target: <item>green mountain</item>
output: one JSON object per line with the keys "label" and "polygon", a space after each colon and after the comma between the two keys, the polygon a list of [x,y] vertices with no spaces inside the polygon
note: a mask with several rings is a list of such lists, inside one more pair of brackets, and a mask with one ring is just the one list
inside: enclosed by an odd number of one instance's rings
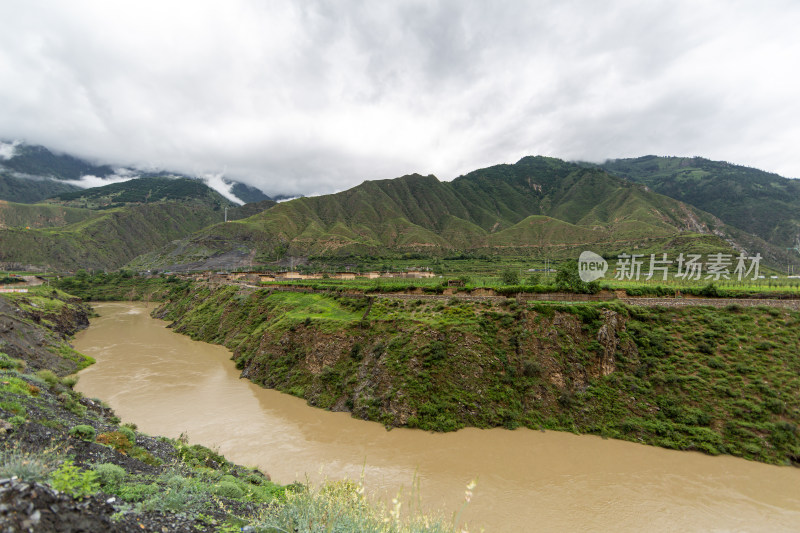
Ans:
{"label": "green mountain", "polygon": [[[140,268],[216,268],[225,264],[220,258],[231,259],[227,266],[237,266],[237,261],[269,261],[285,256],[323,256],[423,254],[433,256],[463,251],[500,255],[575,257],[585,248],[608,254],[637,250],[642,253],[695,249],[704,253],[731,250],[739,246],[733,233],[716,217],[602,171],[546,157],[527,157],[512,165],[500,165],[478,170],[449,182],[440,182],[433,176],[412,175],[390,180],[368,181],[341,193],[286,201],[247,219],[212,226],[159,251],[136,259],[132,264]],[[748,242],[768,248],[767,244],[754,238]]]}
{"label": "green mountain", "polygon": [[726,223],[758,237],[780,248],[800,248],[800,180],[788,179],[772,173],[719,161],[712,161],[698,157],[690,158],[646,156],[640,158],[611,160],[599,166],[611,173],[645,185],[653,191],[679,200],[713,214]]}
{"label": "green mountain", "polygon": [[173,240],[183,237],[208,225],[222,220],[222,212],[207,206],[170,202],[135,205],[101,211],[98,216],[65,226],[40,229],[0,229],[0,262],[39,266],[57,270],[98,269],[113,269],[124,265],[136,256],[158,248]]}
{"label": "green mountain", "polygon": [[95,165],[81,159],[65,154],[55,154],[43,146],[20,144],[15,147],[14,156],[1,162],[5,168],[18,173],[35,176],[64,180],[78,180],[85,175],[92,175],[100,177],[104,177],[114,174],[114,170],[109,165]]}
{"label": "green mountain", "polygon": [[35,179],[15,177],[12,173],[6,171],[0,170],[0,199],[13,202],[32,203],[41,201],[51,196],[65,192],[80,190],[79,187],[66,183],[49,179]]}
{"label": "green mountain", "polygon": [[46,204],[19,204],[0,202],[0,262],[73,270],[81,268],[96,268],[111,269],[120,267],[139,255],[154,250],[212,224],[223,221],[224,208],[241,209],[198,180],[163,178],[142,178],[126,182],[70,193],[57,198]]}
{"label": "green mountain", "polygon": [[231,193],[244,202],[245,204],[262,202],[271,200],[270,197],[263,193],[260,189],[238,182],[234,182],[231,188]]}
{"label": "green mountain", "polygon": [[66,206],[93,209],[104,209],[120,207],[126,204],[142,204],[172,201],[204,204],[218,208],[236,205],[198,180],[184,178],[150,177],[135,179],[123,182],[61,194],[47,200],[48,203]]}
{"label": "green mountain", "polygon": [[[88,175],[107,179],[117,176],[124,175],[136,179],[160,177],[166,175],[203,182],[177,173],[160,171],[144,171],[120,166],[98,165],[72,155],[54,153],[45,147],[16,142],[8,143],[0,141],[0,148],[6,148],[0,158],[0,200],[24,203],[33,203],[40,202],[55,195],[75,191],[81,191],[81,187],[64,181],[76,181]],[[225,180],[232,193],[246,203],[258,202],[270,199],[262,191],[252,186],[231,180]]]}

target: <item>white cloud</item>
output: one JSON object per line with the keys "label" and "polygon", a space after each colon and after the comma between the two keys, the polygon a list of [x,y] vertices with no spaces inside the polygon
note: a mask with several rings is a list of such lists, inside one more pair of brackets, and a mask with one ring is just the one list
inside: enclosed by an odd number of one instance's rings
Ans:
{"label": "white cloud", "polygon": [[8,160],[14,157],[15,153],[15,149],[19,142],[20,141],[16,141],[8,143],[0,141],[0,160]]}
{"label": "white cloud", "polygon": [[92,175],[82,175],[79,180],[64,180],[62,182],[83,188],[89,188],[103,186],[128,181],[132,179],[136,179],[138,176],[126,170],[104,177],[100,177]]}
{"label": "white cloud", "polygon": [[795,122],[800,113],[800,73],[794,66],[800,53],[795,27],[800,20],[800,3],[788,0],[767,2],[709,0],[705,2],[541,1],[460,2],[455,0],[384,2],[154,2],[32,1],[0,9],[0,138],[16,138],[116,164],[156,166],[199,176],[220,174],[258,186],[268,193],[302,194],[340,190],[369,179],[388,178],[414,172],[450,179],[473,169],[537,154],[592,160],[649,154],[698,155],[750,165],[800,178],[800,129]]}
{"label": "white cloud", "polygon": [[218,192],[227,199],[240,205],[246,203],[231,192],[232,184],[224,180],[224,176],[221,174],[207,174],[202,176],[203,181],[205,181],[207,185]]}

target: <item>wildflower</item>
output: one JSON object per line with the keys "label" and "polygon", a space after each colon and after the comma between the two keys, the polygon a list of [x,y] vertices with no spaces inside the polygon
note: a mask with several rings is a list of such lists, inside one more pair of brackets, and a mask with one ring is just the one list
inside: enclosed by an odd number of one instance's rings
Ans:
{"label": "wildflower", "polygon": [[473,490],[477,485],[477,484],[476,480],[472,480],[467,486],[466,488],[465,495],[465,500],[468,504],[469,503],[473,494]]}

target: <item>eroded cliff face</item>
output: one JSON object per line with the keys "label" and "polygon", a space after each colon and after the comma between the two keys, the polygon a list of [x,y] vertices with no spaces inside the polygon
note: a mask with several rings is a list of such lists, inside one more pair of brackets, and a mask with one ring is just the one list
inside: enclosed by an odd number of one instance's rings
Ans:
{"label": "eroded cliff face", "polygon": [[46,298],[30,294],[21,293],[0,297],[0,351],[14,358],[25,360],[30,370],[51,369],[59,375],[68,375],[88,365],[89,359],[71,349],[67,341],[73,334],[89,325],[90,308],[79,300],[61,296],[55,292]]}
{"label": "eroded cliff face", "polygon": [[[289,392],[304,398],[312,405],[339,411],[349,411],[360,418],[380,421],[388,426],[407,426],[431,429],[453,429],[467,425],[483,427],[533,425],[568,408],[569,398],[588,389],[592,380],[607,376],[616,371],[618,355],[629,362],[637,357],[636,344],[625,336],[627,318],[614,310],[596,308],[583,315],[558,310],[519,308],[515,305],[473,304],[456,308],[466,317],[460,321],[433,321],[426,318],[446,314],[449,308],[441,303],[412,312],[409,304],[387,304],[401,307],[392,320],[377,319],[332,325],[324,321],[306,319],[281,327],[272,327],[285,318],[265,303],[258,307],[243,302],[260,296],[227,290],[186,296],[186,301],[167,303],[157,314],[173,320],[174,329],[199,339],[224,344],[233,350],[233,358],[244,377],[264,386]],[[207,318],[197,316],[205,311]]]}
{"label": "eroded cliff face", "polygon": [[371,305],[361,296],[240,290],[232,287],[214,289],[194,287],[176,293],[158,314],[173,321],[177,331],[229,347],[244,378],[299,396],[318,407],[351,412],[356,417],[380,422],[388,427],[403,426],[448,432],[465,426],[513,428],[519,426],[590,433],[679,449],[731,454],[770,462],[800,464],[800,357],[800,312],[776,307],[642,307],[613,302],[564,305],[501,300],[469,301],[446,297],[424,300],[373,298]]}

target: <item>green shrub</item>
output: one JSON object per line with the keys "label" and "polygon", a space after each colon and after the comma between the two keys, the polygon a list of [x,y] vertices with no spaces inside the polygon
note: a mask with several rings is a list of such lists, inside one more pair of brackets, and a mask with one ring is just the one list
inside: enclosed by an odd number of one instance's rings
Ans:
{"label": "green shrub", "polygon": [[109,463],[103,463],[91,466],[93,470],[97,475],[97,479],[103,489],[105,489],[110,492],[114,492],[119,489],[125,478],[127,473],[123,468],[117,465]]}
{"label": "green shrub", "polygon": [[69,435],[76,438],[86,441],[94,441],[96,437],[96,430],[92,426],[86,425],[79,425],[72,427],[69,431]]}
{"label": "green shrub", "polygon": [[225,466],[231,465],[222,455],[208,448],[198,444],[192,445],[179,444],[177,448],[178,454],[184,462],[194,467],[200,466],[204,466],[216,469]]}
{"label": "green shrub", "polygon": [[257,472],[253,472],[246,476],[245,481],[253,485],[261,485],[268,481],[263,474]]}
{"label": "green shrub", "polygon": [[0,351],[0,369],[7,370],[12,370],[23,371],[26,366],[26,362],[20,359],[12,358],[6,354]]}
{"label": "green shrub", "polygon": [[229,481],[222,481],[213,487],[213,493],[218,496],[233,499],[241,499],[244,495],[244,491],[239,487],[237,483]]}
{"label": "green shrub", "polygon": [[527,377],[538,377],[541,373],[541,366],[538,361],[532,359],[525,362],[523,366],[523,375]]}
{"label": "green shrub", "polygon": [[98,480],[98,475],[93,471],[89,470],[83,471],[72,463],[72,461],[65,461],[59,468],[52,473],[50,478],[52,487],[57,490],[71,495],[76,498],[81,498],[96,493],[100,487]]}
{"label": "green shrub", "polygon": [[36,375],[46,383],[50,388],[54,388],[60,381],[57,375],[53,371],[46,369],[37,371]]}
{"label": "green shrub", "polygon": [[117,433],[118,432],[126,436],[131,444],[135,444],[136,440],[136,435],[134,431],[128,427],[124,426],[121,427],[117,429]]}
{"label": "green shrub", "polygon": [[130,502],[140,502],[158,493],[160,488],[155,484],[131,483],[120,486],[116,493],[122,500]]}
{"label": "green shrub", "polygon": [[152,466],[158,466],[162,464],[161,460],[155,457],[145,449],[138,446],[134,446],[131,450],[129,455],[133,458]]}
{"label": "green shrub", "polygon": [[16,401],[5,401],[0,403],[0,409],[13,413],[16,415],[24,416],[26,414],[26,410],[23,405]]}
{"label": "green shrub", "polygon": [[66,376],[60,380],[62,384],[70,389],[73,389],[76,384],[78,383],[79,377],[79,376],[73,374],[73,375]]}
{"label": "green shrub", "polygon": [[16,427],[20,426],[26,422],[26,418],[24,416],[16,415],[9,419],[9,423]]}

